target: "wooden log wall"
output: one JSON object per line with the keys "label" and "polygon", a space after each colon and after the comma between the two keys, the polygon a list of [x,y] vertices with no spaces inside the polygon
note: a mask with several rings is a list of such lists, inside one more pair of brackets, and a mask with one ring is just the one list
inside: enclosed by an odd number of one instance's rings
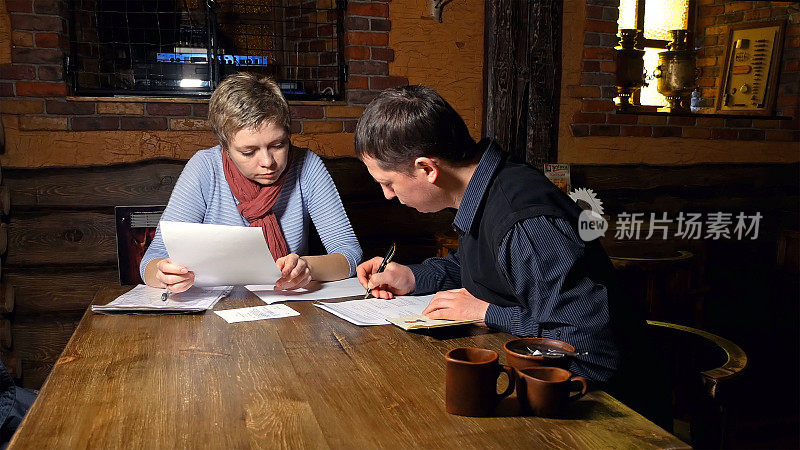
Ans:
{"label": "wooden log wall", "polygon": [[[40,387],[68,340],[96,291],[104,285],[119,283],[117,263],[114,206],[165,205],[185,161],[160,159],[135,163],[96,167],[14,169],[6,171],[6,183],[14,207],[8,227],[8,247],[3,276],[6,286],[15,285],[17,295],[17,308],[10,327],[16,357],[21,367],[22,386],[34,388]],[[434,233],[449,229],[454,213],[421,214],[394,201],[386,201],[362,164],[354,158],[325,158],[325,162],[339,190],[352,224],[367,257],[382,255],[393,240],[398,243],[397,261],[413,262],[435,254]],[[323,248],[316,237],[316,243],[312,240],[312,252],[321,252]],[[0,346],[3,345],[3,322],[0,320]],[[12,298],[14,291],[0,290]]]}
{"label": "wooden log wall", "polygon": [[[12,321],[14,311],[14,287],[4,272],[4,264],[0,264],[0,360],[12,377],[21,378],[21,362],[13,348]],[[10,211],[10,192],[7,186],[2,183],[2,168],[0,168],[0,253],[4,262],[7,250],[8,238],[8,219]],[[2,135],[2,129],[0,129],[0,135]]]}

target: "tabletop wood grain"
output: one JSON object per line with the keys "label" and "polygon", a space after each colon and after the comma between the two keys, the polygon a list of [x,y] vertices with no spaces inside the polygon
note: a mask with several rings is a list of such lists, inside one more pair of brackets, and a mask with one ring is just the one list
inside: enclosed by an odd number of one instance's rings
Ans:
{"label": "tabletop wood grain", "polygon": [[[445,352],[458,346],[477,346],[502,351],[502,344],[512,336],[473,326],[421,334],[405,332],[393,326],[357,327],[313,306],[311,302],[291,302],[287,304],[302,314],[296,317],[229,324],[216,314],[186,315],[132,315],[108,316],[86,313],[13,440],[10,448],[479,448],[689,448],[685,444],[602,391],[595,391],[573,404],[565,420],[519,416],[514,395],[501,403],[496,417],[476,418],[446,414],[444,402]],[[219,310],[262,304],[256,297],[240,287],[215,307]],[[125,290],[119,287],[101,289],[92,303],[103,305]]]}

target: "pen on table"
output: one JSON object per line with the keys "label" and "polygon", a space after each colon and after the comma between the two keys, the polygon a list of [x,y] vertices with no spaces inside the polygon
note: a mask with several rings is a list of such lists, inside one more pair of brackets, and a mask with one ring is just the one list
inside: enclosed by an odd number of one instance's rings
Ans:
{"label": "pen on table", "polygon": [[[393,243],[385,255],[376,273],[380,273],[384,271],[389,262],[391,262],[396,250],[396,243]],[[368,298],[370,295],[371,289],[367,288],[366,293],[364,299]]]}
{"label": "pen on table", "polygon": [[167,286],[161,296],[161,300],[164,301],[166,301],[170,293],[169,288],[168,286]]}

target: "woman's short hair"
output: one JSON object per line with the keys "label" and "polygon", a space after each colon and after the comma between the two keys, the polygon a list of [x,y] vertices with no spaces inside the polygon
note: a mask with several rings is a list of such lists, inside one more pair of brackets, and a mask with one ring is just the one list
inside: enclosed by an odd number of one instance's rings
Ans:
{"label": "woman's short hair", "polygon": [[407,173],[413,170],[413,161],[419,156],[436,157],[455,165],[465,165],[473,161],[477,156],[479,149],[461,116],[437,93],[429,87],[417,85],[412,85],[384,90],[367,106],[356,127],[354,143],[357,156],[374,158],[381,169]]}
{"label": "woman's short hair", "polygon": [[227,149],[229,144],[235,133],[242,129],[257,129],[267,123],[273,123],[284,126],[288,133],[290,129],[290,114],[289,107],[278,86],[270,77],[245,72],[241,72],[229,76],[216,88],[209,102],[208,123],[223,148]]}

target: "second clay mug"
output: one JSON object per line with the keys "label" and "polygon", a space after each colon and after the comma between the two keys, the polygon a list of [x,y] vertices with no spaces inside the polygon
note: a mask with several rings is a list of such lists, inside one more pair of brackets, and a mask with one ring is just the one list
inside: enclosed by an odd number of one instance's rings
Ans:
{"label": "second clay mug", "polygon": [[[462,347],[449,351],[446,356],[446,409],[448,413],[466,416],[490,416],[501,399],[507,396],[513,391],[515,384],[514,369],[507,366],[500,365],[498,361],[498,354],[494,351],[480,348]],[[499,375],[504,372],[508,375],[508,386],[503,393],[497,393],[497,382]]]}
{"label": "second clay mug", "polygon": [[[542,366],[567,368],[571,359],[565,356],[554,357],[546,355],[550,351],[557,352],[575,352],[575,348],[570,344],[566,342],[558,340],[546,338],[519,338],[506,342],[504,346],[507,364],[519,371],[526,368]],[[538,356],[531,353],[538,350]]]}
{"label": "second clay mug", "polygon": [[537,416],[548,417],[558,417],[563,411],[567,404],[582,397],[588,390],[587,378],[579,376],[573,376],[571,372],[557,367],[534,367],[517,371],[516,387],[517,395],[523,413],[532,413]]}

